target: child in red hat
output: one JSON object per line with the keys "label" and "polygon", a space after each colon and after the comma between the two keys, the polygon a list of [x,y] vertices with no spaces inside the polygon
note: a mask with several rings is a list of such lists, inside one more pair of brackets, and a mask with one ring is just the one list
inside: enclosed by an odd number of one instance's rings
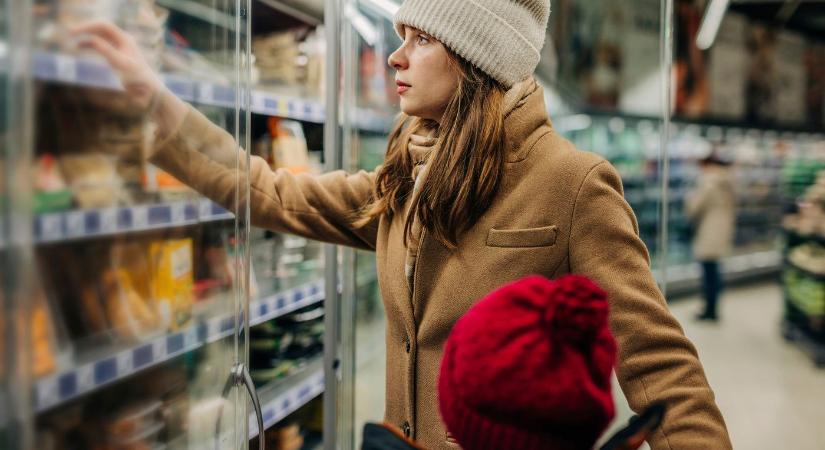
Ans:
{"label": "child in red hat", "polygon": [[[616,360],[616,343],[609,329],[607,294],[587,278],[573,275],[551,281],[539,276],[528,277],[494,291],[469,310],[456,324],[446,344],[439,381],[439,400],[442,417],[451,435],[463,450],[591,450],[613,418],[615,411],[611,389],[611,376]],[[637,448],[661,421],[664,409],[658,404],[602,447],[616,450]],[[380,426],[367,425],[363,450],[392,449],[419,449],[412,442],[405,442],[401,434]]]}

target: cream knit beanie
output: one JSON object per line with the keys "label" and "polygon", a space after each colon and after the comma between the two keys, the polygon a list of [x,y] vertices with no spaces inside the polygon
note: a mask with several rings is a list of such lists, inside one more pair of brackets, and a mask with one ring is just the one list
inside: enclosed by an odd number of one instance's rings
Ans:
{"label": "cream knit beanie", "polygon": [[405,25],[416,28],[432,36],[459,55],[504,85],[507,89],[532,75],[540,60],[540,52],[544,44],[546,29],[550,12],[550,0],[405,0],[396,14],[395,21],[396,30],[403,38]]}

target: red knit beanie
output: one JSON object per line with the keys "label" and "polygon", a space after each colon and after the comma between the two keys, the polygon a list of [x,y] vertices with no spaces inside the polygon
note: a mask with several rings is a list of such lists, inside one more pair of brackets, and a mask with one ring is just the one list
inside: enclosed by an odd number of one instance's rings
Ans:
{"label": "red knit beanie", "polygon": [[531,276],[497,290],[485,297],[457,322],[447,342],[438,385],[441,414],[449,430],[464,450],[569,450],[591,449],[614,416],[614,407],[611,391],[611,375],[616,359],[616,343],[608,327],[608,306],[606,293],[588,279],[580,276],[569,276],[553,281],[537,276]]}

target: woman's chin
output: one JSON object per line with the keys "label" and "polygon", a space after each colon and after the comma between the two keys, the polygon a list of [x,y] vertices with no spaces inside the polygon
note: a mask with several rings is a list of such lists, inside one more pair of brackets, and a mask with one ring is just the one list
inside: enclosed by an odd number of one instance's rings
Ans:
{"label": "woman's chin", "polygon": [[434,120],[434,114],[431,113],[429,109],[421,107],[417,105],[413,105],[408,102],[405,102],[403,97],[399,108],[405,115],[413,117],[417,117],[423,119]]}

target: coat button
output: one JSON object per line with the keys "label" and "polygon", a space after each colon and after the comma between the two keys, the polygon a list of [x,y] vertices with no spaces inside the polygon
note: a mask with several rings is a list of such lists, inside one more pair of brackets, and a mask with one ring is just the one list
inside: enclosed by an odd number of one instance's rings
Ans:
{"label": "coat button", "polygon": [[405,436],[405,437],[410,438],[411,436],[411,427],[409,423],[410,422],[405,422],[403,425],[402,429]]}
{"label": "coat button", "polygon": [[411,351],[411,344],[409,339],[405,340],[405,346],[406,352],[408,355]]}

